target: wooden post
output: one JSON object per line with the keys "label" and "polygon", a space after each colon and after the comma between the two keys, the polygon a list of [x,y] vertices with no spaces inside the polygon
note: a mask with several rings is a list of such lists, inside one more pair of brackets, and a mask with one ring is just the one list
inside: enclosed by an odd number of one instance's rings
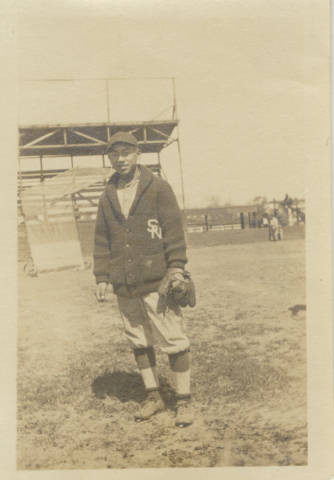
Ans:
{"label": "wooden post", "polygon": [[109,89],[109,83],[107,78],[105,81],[106,94],[107,106],[107,120],[109,124],[110,122],[110,112]]}
{"label": "wooden post", "polygon": [[43,162],[43,156],[41,153],[40,158],[40,181],[43,182],[44,180]]}
{"label": "wooden post", "polygon": [[[177,140],[178,153],[180,169],[181,185],[182,196],[183,210],[185,211],[186,207],[185,200],[184,183],[183,168],[181,152],[180,143],[180,138],[179,125],[177,121]],[[172,79],[173,83],[173,119],[177,119],[177,108],[176,95],[176,91],[175,78]]]}
{"label": "wooden post", "polygon": [[161,176],[161,163],[160,156],[160,152],[157,152],[158,164],[159,172],[158,170],[158,175]]}
{"label": "wooden post", "polygon": [[177,114],[176,99],[176,91],[175,78],[172,78],[173,92],[173,106],[172,119],[175,120],[173,119],[177,118]]}
{"label": "wooden post", "polygon": [[18,159],[19,167],[19,190],[21,193],[22,189],[22,173],[21,162],[21,158],[20,155]]}
{"label": "wooden post", "polygon": [[24,217],[24,214],[22,204],[22,193],[23,189],[22,174],[21,163],[21,159],[20,155],[18,159],[19,167],[19,179],[18,198],[18,202],[20,206],[19,210],[20,214],[20,215]]}
{"label": "wooden post", "polygon": [[209,227],[208,216],[207,214],[204,215],[205,225],[205,230],[208,231],[209,231]]}
{"label": "wooden post", "polygon": [[178,151],[179,161],[180,167],[181,185],[182,197],[183,209],[185,212],[186,207],[185,200],[184,181],[183,172],[183,167],[181,153],[179,137],[179,131],[178,133],[178,137],[177,141]]}
{"label": "wooden post", "polygon": [[[105,161],[105,156],[106,155],[102,154],[102,167],[105,168],[106,168]],[[104,176],[103,183],[105,185],[107,184],[107,180]]]}
{"label": "wooden post", "polygon": [[[48,217],[47,204],[45,196],[45,193],[42,193],[43,210],[44,214],[44,220],[47,224],[48,222]],[[40,158],[40,181],[43,182],[44,180],[43,160],[43,155],[41,153]]]}

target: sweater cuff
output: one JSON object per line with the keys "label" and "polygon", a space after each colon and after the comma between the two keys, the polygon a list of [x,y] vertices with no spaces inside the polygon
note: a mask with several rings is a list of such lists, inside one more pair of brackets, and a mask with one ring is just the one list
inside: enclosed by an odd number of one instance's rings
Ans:
{"label": "sweater cuff", "polygon": [[184,272],[184,268],[174,267],[169,267],[168,269],[168,273],[179,273],[183,274]]}
{"label": "sweater cuff", "polygon": [[168,263],[168,269],[175,268],[184,270],[186,262],[185,261],[177,260],[173,260]]}
{"label": "sweater cuff", "polygon": [[96,276],[96,284],[103,283],[109,283],[109,276],[107,275],[98,275],[100,276]]}

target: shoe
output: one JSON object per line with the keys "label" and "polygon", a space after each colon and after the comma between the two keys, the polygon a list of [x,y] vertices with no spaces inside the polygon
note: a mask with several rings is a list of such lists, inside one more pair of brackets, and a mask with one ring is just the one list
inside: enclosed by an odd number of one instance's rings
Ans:
{"label": "shoe", "polygon": [[165,409],[165,405],[161,397],[159,392],[156,391],[148,393],[147,397],[141,405],[139,411],[135,416],[135,421],[139,423],[140,422],[147,420],[157,413]]}
{"label": "shoe", "polygon": [[186,427],[192,424],[194,420],[194,410],[190,399],[179,399],[177,402],[177,411],[176,415],[175,424],[177,427],[182,428]]}

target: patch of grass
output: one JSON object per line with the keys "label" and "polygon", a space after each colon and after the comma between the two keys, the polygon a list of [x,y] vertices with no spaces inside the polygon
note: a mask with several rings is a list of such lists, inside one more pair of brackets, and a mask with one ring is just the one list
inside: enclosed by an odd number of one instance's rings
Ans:
{"label": "patch of grass", "polygon": [[52,273],[35,278],[20,277],[20,309],[18,342],[17,409],[17,464],[19,469],[59,469],[208,467],[230,465],[304,465],[307,459],[306,390],[306,341],[305,316],[292,317],[288,307],[305,303],[304,269],[305,263],[303,240],[273,244],[269,242],[189,250],[190,264],[198,293],[197,308],[185,310],[185,325],[191,341],[193,402],[196,410],[196,423],[187,429],[176,429],[174,425],[175,395],[166,355],[157,350],[157,359],[163,393],[168,409],[145,424],[137,424],[132,420],[145,393],[131,352],[124,335],[115,299],[110,295],[106,304],[98,305],[93,296],[94,283],[91,273],[86,270]]}

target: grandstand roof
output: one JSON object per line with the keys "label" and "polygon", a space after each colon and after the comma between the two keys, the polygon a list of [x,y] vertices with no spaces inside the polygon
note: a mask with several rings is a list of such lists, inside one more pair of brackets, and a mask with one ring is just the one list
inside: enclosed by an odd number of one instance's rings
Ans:
{"label": "grandstand roof", "polygon": [[177,140],[172,137],[174,129],[178,124],[178,120],[156,120],[156,121],[100,123],[37,125],[23,125],[19,126],[19,153],[21,157],[34,156],[49,156],[78,155],[82,156],[89,155],[100,155],[104,153],[106,145],[111,135],[121,130],[130,132],[137,138],[140,148],[143,153],[157,153],[170,144]]}

